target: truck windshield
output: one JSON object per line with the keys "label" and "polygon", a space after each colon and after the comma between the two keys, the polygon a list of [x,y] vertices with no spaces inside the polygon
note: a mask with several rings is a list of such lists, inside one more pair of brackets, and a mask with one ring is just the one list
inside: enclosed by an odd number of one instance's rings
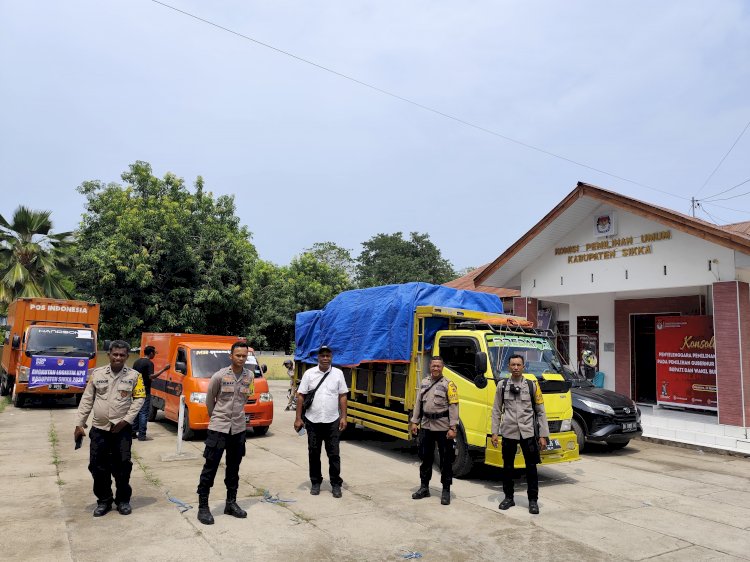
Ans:
{"label": "truck windshield", "polygon": [[195,378],[210,378],[214,373],[223,368],[230,366],[230,349],[219,350],[215,349],[198,349],[191,351],[191,356],[192,376]]}
{"label": "truck windshield", "polygon": [[25,350],[33,354],[44,354],[54,356],[75,356],[84,357],[95,351],[95,342],[93,329],[85,329],[55,328],[47,327],[30,327]]}
{"label": "truck windshield", "polygon": [[532,374],[539,378],[546,373],[561,373],[561,366],[548,339],[534,336],[507,334],[487,334],[487,340],[489,355],[489,360],[495,381],[510,376],[508,365],[509,358],[513,355],[523,356],[525,365],[524,372]]}

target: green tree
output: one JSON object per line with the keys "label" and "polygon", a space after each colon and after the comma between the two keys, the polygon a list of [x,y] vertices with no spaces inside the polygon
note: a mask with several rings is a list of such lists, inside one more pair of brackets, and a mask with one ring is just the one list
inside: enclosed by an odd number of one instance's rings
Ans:
{"label": "green tree", "polygon": [[4,308],[17,297],[36,297],[69,298],[72,290],[72,284],[68,276],[71,272],[73,240],[72,233],[68,232],[52,234],[51,211],[35,211],[21,205],[16,209],[10,222],[0,215],[0,306]]}
{"label": "green tree", "polygon": [[310,254],[317,260],[326,264],[333,270],[342,272],[353,282],[355,275],[355,261],[351,255],[351,251],[335,244],[336,243],[328,241],[315,243],[312,247],[305,250],[305,253]]}
{"label": "green tree", "polygon": [[358,286],[362,288],[390,284],[395,284],[418,281],[439,284],[444,283],[456,277],[452,264],[442,257],[440,250],[429,240],[429,235],[412,232],[406,241],[400,231],[393,234],[378,234],[362,244],[364,248],[358,259],[356,267],[356,277]]}
{"label": "green tree", "polygon": [[182,179],[169,172],[162,179],[154,176],[149,163],[137,161],[122,176],[125,186],[94,181],[84,182],[78,189],[88,200],[79,231],[79,256],[75,279],[81,297],[98,300],[102,308],[101,335],[108,338],[121,337],[137,343],[142,331],[169,331],[243,335],[251,322],[252,284],[251,279],[257,256],[248,228],[239,224],[232,196],[213,197],[212,193],[205,192],[202,178],[198,177],[193,191],[186,187]]}

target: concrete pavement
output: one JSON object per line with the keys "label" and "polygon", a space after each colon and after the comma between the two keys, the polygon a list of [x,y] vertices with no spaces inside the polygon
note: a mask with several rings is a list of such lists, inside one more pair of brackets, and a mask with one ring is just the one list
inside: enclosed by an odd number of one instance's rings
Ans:
{"label": "concrete pavement", "polygon": [[[276,399],[274,425],[265,437],[248,436],[248,453],[242,465],[239,504],[250,513],[246,521],[223,515],[223,466],[210,501],[217,524],[206,527],[197,522],[195,489],[202,462],[202,442],[185,443],[185,450],[197,453],[197,459],[162,463],[162,455],[176,451],[176,425],[166,422],[151,423],[148,430],[154,441],[134,443],[133,514],[125,518],[114,511],[97,520],[90,515],[95,505],[88,464],[88,438],[78,452],[73,450],[74,407],[34,406],[20,410],[8,406],[0,416],[0,472],[3,482],[0,509],[2,558],[8,560],[120,560],[128,558],[172,560],[215,559],[399,560],[408,552],[420,552],[425,560],[600,560],[609,558],[671,560],[750,559],[750,460],[638,441],[616,453],[596,449],[575,463],[541,468],[540,516],[528,514],[523,481],[517,482],[517,506],[501,514],[496,507],[503,495],[499,470],[482,466],[468,479],[454,482],[452,506],[439,505],[439,475],[433,477],[433,497],[415,502],[410,496],[418,485],[418,459],[407,443],[371,432],[359,432],[341,445],[344,498],[333,499],[327,480],[319,497],[310,496],[307,475],[306,440],[292,431],[293,413],[284,411],[285,382],[270,381]],[[283,504],[263,502],[263,491],[293,501]],[[195,507],[183,514],[167,495]]]}

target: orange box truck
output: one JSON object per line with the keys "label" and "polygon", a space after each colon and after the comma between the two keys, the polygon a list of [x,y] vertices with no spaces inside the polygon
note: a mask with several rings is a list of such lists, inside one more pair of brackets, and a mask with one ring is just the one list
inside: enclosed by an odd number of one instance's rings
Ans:
{"label": "orange box truck", "polygon": [[[184,396],[183,440],[193,439],[196,430],[208,429],[209,418],[205,401],[209,380],[215,372],[230,365],[230,351],[232,344],[245,338],[228,336],[170,333],[143,333],[141,341],[141,355],[147,346],[153,346],[157,352],[153,360],[156,373],[169,364],[170,369],[152,381],[150,421],[154,420],[158,410],[162,410],[167,419],[177,422],[179,418],[180,396]],[[251,349],[245,366],[254,373],[254,393],[249,395],[244,409],[248,429],[252,428],[255,435],[264,435],[273,421],[273,399],[263,373],[267,370],[265,365],[259,365]]]}
{"label": "orange box truck", "polygon": [[19,298],[8,306],[8,330],[6,334],[0,365],[0,395],[12,394],[13,405],[21,408],[31,396],[76,396],[76,402],[80,401],[87,379],[89,369],[94,368],[96,363],[96,342],[100,308],[99,304],[84,301],[41,298]]}

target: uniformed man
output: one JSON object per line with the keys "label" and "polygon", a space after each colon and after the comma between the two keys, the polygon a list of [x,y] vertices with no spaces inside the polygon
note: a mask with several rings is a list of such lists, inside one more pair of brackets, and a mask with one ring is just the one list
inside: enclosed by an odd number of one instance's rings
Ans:
{"label": "uniformed man", "polygon": [[443,487],[441,498],[441,505],[450,505],[450,487],[452,483],[452,466],[454,459],[454,448],[457,426],[459,419],[458,392],[454,383],[443,376],[444,360],[438,356],[433,356],[430,361],[430,376],[423,379],[416,400],[411,421],[411,432],[415,435],[419,434],[419,455],[422,461],[420,468],[421,487],[412,495],[412,499],[421,499],[430,496],[429,483],[432,473],[435,443],[437,443],[441,470],[441,480]]}
{"label": "uniformed man", "polygon": [[[73,435],[77,441],[85,435],[86,422],[93,409],[92,426],[90,432],[90,459],[89,468],[94,480],[93,490],[97,500],[97,506],[93,512],[93,517],[100,517],[109,512],[114,501],[120,514],[129,515],[132,511],[130,500],[132,492],[129,482],[132,466],[131,457],[132,435],[131,427],[145,399],[145,389],[140,373],[125,366],[130,347],[126,341],[116,340],[111,343],[108,352],[110,366],[96,368],[91,372],[77,412],[78,422]],[[115,480],[116,494],[113,499],[111,484],[112,476]]]}
{"label": "uniformed man", "polygon": [[[498,435],[502,435],[503,481],[504,498],[498,509],[505,510],[515,505],[513,476],[515,455],[519,444],[524,457],[528,490],[529,512],[533,514],[539,514],[538,499],[538,484],[537,465],[540,453],[546,446],[549,433],[542,393],[536,381],[530,381],[523,376],[524,358],[516,354],[509,357],[510,378],[498,383],[492,413],[492,434],[491,441],[494,447],[498,446]],[[534,426],[535,420],[538,428],[538,442]]]}
{"label": "uniformed man", "polygon": [[206,395],[206,404],[210,418],[204,452],[205,463],[200,476],[197,492],[199,497],[198,521],[208,525],[215,523],[209,508],[208,499],[223,454],[226,449],[225,483],[227,491],[224,513],[239,518],[247,518],[247,513],[236,502],[239,480],[239,468],[246,451],[246,422],[244,408],[249,396],[254,393],[254,382],[253,373],[245,367],[249,349],[248,343],[239,340],[232,345],[230,353],[231,366],[221,369],[213,374],[209,383]]}

